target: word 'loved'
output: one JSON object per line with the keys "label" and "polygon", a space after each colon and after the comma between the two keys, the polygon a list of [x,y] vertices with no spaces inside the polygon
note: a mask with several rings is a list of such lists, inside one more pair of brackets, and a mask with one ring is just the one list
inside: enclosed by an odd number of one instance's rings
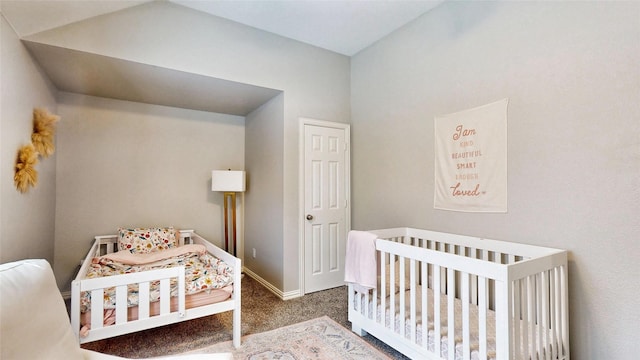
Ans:
{"label": "word 'loved'", "polygon": [[479,192],[480,184],[476,184],[475,188],[472,190],[466,190],[459,188],[461,187],[461,183],[459,182],[455,185],[450,187],[451,190],[452,188],[452,196],[480,196],[481,192],[480,191]]}

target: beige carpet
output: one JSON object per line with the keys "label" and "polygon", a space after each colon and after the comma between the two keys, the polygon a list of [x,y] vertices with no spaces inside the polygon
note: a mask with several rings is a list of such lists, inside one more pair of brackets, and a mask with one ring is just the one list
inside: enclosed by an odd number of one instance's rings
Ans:
{"label": "beige carpet", "polygon": [[344,359],[361,360],[386,360],[391,359],[347,329],[326,316],[265,332],[242,337],[242,346],[238,349],[234,348],[231,341],[222,342],[206,348],[191,352],[200,354],[226,352],[233,352],[234,359],[249,360],[268,360],[272,359],[285,360],[301,360],[305,359],[324,360]]}

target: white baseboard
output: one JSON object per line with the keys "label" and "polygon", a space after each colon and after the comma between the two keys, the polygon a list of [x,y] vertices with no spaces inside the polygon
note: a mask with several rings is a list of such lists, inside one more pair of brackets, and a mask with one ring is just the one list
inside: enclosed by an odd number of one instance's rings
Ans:
{"label": "white baseboard", "polygon": [[282,300],[289,300],[294,298],[301,297],[302,295],[299,289],[294,291],[284,292],[274,286],[249,269],[243,266],[244,273],[261,284],[262,285],[277,296]]}

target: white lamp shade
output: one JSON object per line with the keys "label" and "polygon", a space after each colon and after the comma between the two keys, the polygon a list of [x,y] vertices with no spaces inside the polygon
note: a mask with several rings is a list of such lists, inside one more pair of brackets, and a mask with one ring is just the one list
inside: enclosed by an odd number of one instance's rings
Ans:
{"label": "white lamp shade", "polygon": [[212,173],[212,191],[229,192],[245,192],[245,171],[218,170],[214,170]]}

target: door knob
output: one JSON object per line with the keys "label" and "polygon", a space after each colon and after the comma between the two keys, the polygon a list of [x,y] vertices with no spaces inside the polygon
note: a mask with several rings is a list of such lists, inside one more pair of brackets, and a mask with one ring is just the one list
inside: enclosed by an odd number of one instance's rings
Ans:
{"label": "door knob", "polygon": [[308,220],[312,220],[313,219],[313,215],[309,214],[306,216],[307,221]]}

